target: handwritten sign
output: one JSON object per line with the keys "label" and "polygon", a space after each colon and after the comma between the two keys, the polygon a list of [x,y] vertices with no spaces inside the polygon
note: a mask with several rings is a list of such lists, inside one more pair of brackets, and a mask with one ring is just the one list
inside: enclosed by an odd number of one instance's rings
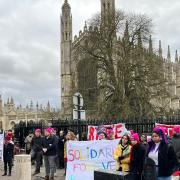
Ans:
{"label": "handwritten sign", "polygon": [[[127,131],[126,127],[125,129],[125,124],[121,123],[117,123],[119,124],[105,125],[102,126],[106,128],[106,132],[108,135],[108,129],[111,128],[112,128],[112,130],[114,134],[114,139],[118,139],[122,137]],[[90,126],[92,125],[88,126],[88,140],[98,140],[98,126]]]}
{"label": "handwritten sign", "polygon": [[177,126],[178,127],[180,128],[180,125],[172,125],[160,124],[156,123],[156,127],[158,127],[164,129],[165,133],[171,137],[172,137],[173,133],[173,128]]}
{"label": "handwritten sign", "polygon": [[66,180],[82,180],[80,179],[89,180],[94,180],[94,170],[99,170],[97,169],[115,171],[116,169],[116,163],[114,159],[113,158],[114,149],[115,149],[119,142],[118,138],[117,140],[113,140],[89,141],[69,141],[67,144],[67,158],[68,160],[67,165],[67,169]]}

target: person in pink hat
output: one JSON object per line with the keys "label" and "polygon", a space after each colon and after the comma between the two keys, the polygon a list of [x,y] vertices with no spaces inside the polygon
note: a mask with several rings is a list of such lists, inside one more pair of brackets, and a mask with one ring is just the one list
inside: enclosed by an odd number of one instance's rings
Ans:
{"label": "person in pink hat", "polygon": [[133,180],[140,180],[141,178],[142,173],[143,169],[145,156],[146,152],[145,147],[140,143],[140,139],[138,133],[135,133],[131,135],[131,140],[132,148],[130,158],[130,171],[132,175]]}
{"label": "person in pink hat", "polygon": [[41,135],[41,129],[36,129],[35,132],[35,134],[32,140],[31,145],[32,149],[31,147],[31,158],[33,161],[34,159],[36,163],[35,170],[35,171],[33,175],[35,175],[39,173],[40,173],[40,169],[42,156],[43,152],[42,149],[43,143],[43,139]]}
{"label": "person in pink hat", "polygon": [[52,128],[47,128],[46,130],[45,128],[44,134],[45,136],[43,140],[43,147],[44,157],[45,171],[46,175],[45,176],[45,180],[54,180],[55,166],[55,162],[57,151],[57,142],[55,137],[54,137]]}

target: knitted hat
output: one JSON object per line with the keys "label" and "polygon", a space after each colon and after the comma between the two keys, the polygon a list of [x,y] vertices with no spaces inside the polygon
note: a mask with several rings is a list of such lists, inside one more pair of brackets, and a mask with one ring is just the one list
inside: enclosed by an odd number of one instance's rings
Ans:
{"label": "knitted hat", "polygon": [[131,137],[131,140],[135,140],[135,141],[139,142],[140,140],[138,133],[134,133]]}
{"label": "knitted hat", "polygon": [[51,128],[47,128],[46,127],[45,132],[48,132],[50,135],[52,131]]}
{"label": "knitted hat", "polygon": [[36,128],[35,133],[41,133],[41,129],[37,129]]}
{"label": "knitted hat", "polygon": [[178,134],[180,133],[180,127],[178,126],[174,126],[173,129],[174,132]]}

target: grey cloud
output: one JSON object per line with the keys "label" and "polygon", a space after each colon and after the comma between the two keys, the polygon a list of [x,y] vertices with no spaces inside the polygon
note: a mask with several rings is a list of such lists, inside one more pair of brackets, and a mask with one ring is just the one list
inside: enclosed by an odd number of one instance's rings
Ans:
{"label": "grey cloud", "polygon": [[[65,0],[0,0],[0,93],[6,98],[9,96],[13,96],[18,103],[26,104],[32,99],[41,103],[46,103],[49,99],[54,106],[59,106],[60,88],[60,61],[60,17],[61,7],[64,1]],[[153,18],[155,26],[153,36],[155,47],[157,47],[157,43],[160,38],[163,42],[164,54],[168,44],[171,44],[172,54],[177,48],[180,52],[180,43],[179,39],[180,31],[180,23],[179,14],[180,4],[179,0],[173,0],[173,2],[168,0],[116,0],[117,7],[129,11],[144,13]],[[69,0],[72,9],[73,21],[73,35],[78,34],[79,30],[83,30],[84,22],[87,20],[98,11],[100,11],[100,0]]]}

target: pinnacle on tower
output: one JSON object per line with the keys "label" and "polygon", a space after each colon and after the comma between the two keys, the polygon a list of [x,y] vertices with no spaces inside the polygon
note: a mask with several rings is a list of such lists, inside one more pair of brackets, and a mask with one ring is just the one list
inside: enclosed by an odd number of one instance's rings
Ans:
{"label": "pinnacle on tower", "polygon": [[87,31],[87,24],[85,20],[84,31]]}
{"label": "pinnacle on tower", "polygon": [[141,35],[141,31],[139,29],[138,34],[138,47],[142,47],[142,42]]}
{"label": "pinnacle on tower", "polygon": [[167,61],[171,61],[170,46],[168,45],[167,60]]}
{"label": "pinnacle on tower", "polygon": [[178,62],[178,53],[176,49],[175,58],[175,62]]}
{"label": "pinnacle on tower", "polygon": [[124,37],[123,38],[125,42],[129,42],[129,29],[128,22],[127,20],[125,26]]}
{"label": "pinnacle on tower", "polygon": [[162,58],[162,53],[161,40],[159,40],[159,49],[158,54],[159,52],[159,57]]}
{"label": "pinnacle on tower", "polygon": [[152,53],[153,51],[152,42],[152,38],[150,34],[149,43],[149,53]]}

